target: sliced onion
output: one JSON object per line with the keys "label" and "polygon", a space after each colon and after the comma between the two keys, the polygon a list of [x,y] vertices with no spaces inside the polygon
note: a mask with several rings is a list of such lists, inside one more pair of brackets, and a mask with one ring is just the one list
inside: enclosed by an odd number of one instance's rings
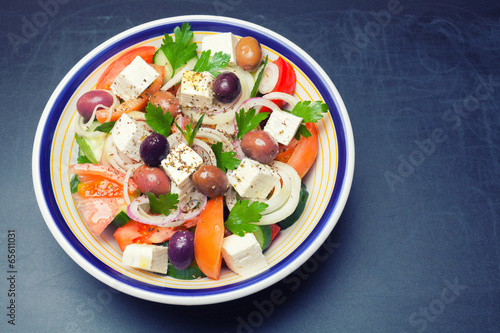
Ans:
{"label": "sliced onion", "polygon": [[92,116],[90,120],[86,123],[84,123],[84,119],[78,113],[75,118],[75,123],[74,125],[75,133],[84,138],[95,138],[106,134],[98,131],[94,131],[95,127],[96,126],[92,126],[94,119],[94,113]]}
{"label": "sliced onion", "polygon": [[287,164],[277,161],[273,161],[270,165],[274,168],[276,168],[280,174],[288,174],[289,180],[283,179],[283,182],[289,181],[291,186],[290,191],[290,195],[287,201],[277,210],[271,213],[263,215],[260,221],[254,224],[261,225],[267,225],[276,223],[286,218],[292,214],[295,210],[299,202],[300,193],[301,185],[301,180],[295,169]]}
{"label": "sliced onion", "polygon": [[223,146],[223,151],[234,151],[233,146],[227,137],[221,132],[215,129],[214,129],[207,127],[201,127],[196,134],[196,138],[204,138],[214,142],[214,143],[219,141],[222,142]]}
{"label": "sliced onion", "polygon": [[183,133],[178,132],[174,132],[174,133],[168,136],[167,139],[169,146],[171,150],[176,148],[180,143],[188,143],[182,134]]}
{"label": "sliced onion", "polygon": [[102,164],[110,166],[119,171],[125,173],[126,171],[122,166],[118,165],[114,158],[115,153],[116,149],[113,142],[112,137],[110,134],[106,139],[101,159]]}
{"label": "sliced onion", "polygon": [[[265,94],[270,93],[275,87],[278,81],[279,77],[279,70],[277,65],[272,62],[268,62],[265,67],[264,70],[258,89],[260,93]],[[257,76],[262,70],[263,69],[259,69]]]}
{"label": "sliced onion", "polygon": [[134,170],[130,169],[125,173],[125,178],[123,184],[123,193],[124,199],[127,205],[130,205],[131,202],[130,199],[128,192],[128,182],[130,178],[133,171]]}
{"label": "sliced onion", "polygon": [[192,149],[202,157],[204,164],[211,165],[217,165],[217,160],[215,155],[213,151],[208,144],[201,140],[195,138],[193,141]]}
{"label": "sliced onion", "polygon": [[184,220],[188,220],[198,216],[203,210],[206,206],[207,202],[207,196],[204,195],[199,192],[195,191],[190,197],[190,199],[187,204],[188,205],[197,205],[194,207],[190,208],[190,210],[186,212],[181,211],[179,218]]}
{"label": "sliced onion", "polygon": [[142,206],[149,205],[149,200],[146,195],[142,195],[134,200],[128,205],[127,210],[127,215],[134,220],[142,223],[147,224],[165,227],[174,227],[182,225],[185,221],[181,219],[181,220],[178,219],[182,212],[178,209],[167,216],[163,215],[151,215],[146,212]]}
{"label": "sliced onion", "polygon": [[268,94],[267,94],[261,97],[270,100],[282,100],[287,103],[293,108],[300,100],[296,97],[292,95],[281,92],[272,92]]}
{"label": "sliced onion", "polygon": [[[282,186],[280,181],[278,181],[274,188],[274,190],[270,198],[265,200],[258,200],[265,203],[269,206],[261,213],[264,215],[269,214],[281,208],[286,202],[289,198],[291,193],[291,184],[289,176],[284,172],[278,168],[277,172],[282,180],[283,184]],[[250,201],[255,201],[254,199]]]}
{"label": "sliced onion", "polygon": [[274,103],[270,100],[262,97],[253,97],[255,98],[250,98],[246,100],[240,105],[239,109],[243,108],[246,112],[249,110],[258,106],[264,106],[269,108],[274,111],[279,110],[281,109]]}

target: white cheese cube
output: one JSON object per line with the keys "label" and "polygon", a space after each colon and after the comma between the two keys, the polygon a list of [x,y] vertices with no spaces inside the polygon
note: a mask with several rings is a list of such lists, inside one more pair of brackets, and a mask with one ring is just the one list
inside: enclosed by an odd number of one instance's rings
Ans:
{"label": "white cheese cube", "polygon": [[202,51],[211,50],[211,56],[220,51],[230,56],[230,60],[228,65],[232,66],[236,66],[236,47],[238,40],[232,33],[228,32],[229,33],[221,33],[207,36],[202,39]]}
{"label": "white cheese cube", "polygon": [[126,265],[136,268],[158,273],[166,274],[168,270],[168,249],[167,247],[144,244],[131,244],[126,247],[123,253],[122,262]]}
{"label": "white cheese cube", "polygon": [[268,267],[268,264],[263,254],[260,246],[254,235],[252,233],[248,233],[243,237],[234,234],[224,238],[222,248],[222,255],[228,267],[234,272],[242,276],[246,276]]}
{"label": "white cheese cube", "polygon": [[172,149],[165,159],[161,163],[161,165],[168,176],[177,186],[181,187],[186,184],[190,176],[203,164],[203,159],[191,148],[184,143],[180,143],[176,148]]}
{"label": "white cheese cube", "polygon": [[147,63],[138,55],[126,68],[121,71],[111,85],[111,90],[119,97],[126,101],[133,98],[137,98],[159,75],[158,72]]}
{"label": "white cheese cube", "polygon": [[136,121],[126,114],[124,112],[114,125],[111,131],[113,142],[118,150],[134,160],[140,161],[140,154],[139,150],[142,142],[150,133],[146,127]]}
{"label": "white cheese cube", "polygon": [[280,180],[279,175],[269,166],[248,158],[244,158],[235,170],[229,170],[227,174],[228,180],[229,182],[241,197],[258,198],[266,198],[272,189],[277,185]]}
{"label": "white cheese cube", "polygon": [[276,141],[284,145],[288,145],[294,137],[297,130],[302,122],[303,119],[288,112],[277,110],[272,112],[265,127],[264,126],[264,131],[276,139]]}
{"label": "white cheese cube", "polygon": [[214,76],[208,72],[202,72],[186,71],[183,75],[181,85],[178,94],[179,102],[181,106],[201,108],[212,105],[213,99],[213,95],[212,88],[214,80]]}

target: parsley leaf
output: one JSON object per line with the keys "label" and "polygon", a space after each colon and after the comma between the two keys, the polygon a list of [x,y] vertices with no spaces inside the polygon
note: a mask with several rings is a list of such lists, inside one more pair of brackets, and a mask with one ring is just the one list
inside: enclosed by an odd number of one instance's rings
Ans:
{"label": "parsley leaf", "polygon": [[266,56],[264,61],[263,62],[263,67],[259,74],[258,75],[254,85],[251,92],[250,97],[250,98],[258,96],[257,95],[258,89],[264,73],[264,71],[268,62],[268,56]]}
{"label": "parsley leaf", "polygon": [[237,167],[240,163],[240,159],[234,157],[237,153],[234,151],[222,152],[222,142],[218,142],[215,144],[211,145],[211,147],[216,157],[217,163],[217,167],[221,169],[224,173],[228,170],[227,169],[233,170],[237,168]]}
{"label": "parsley leaf", "polygon": [[247,199],[242,201],[237,201],[233,208],[231,210],[229,214],[228,218],[225,223],[225,227],[230,230],[234,234],[243,237],[246,232],[250,233],[258,230],[257,225],[251,223],[254,222],[259,222],[262,216],[262,212],[269,206],[265,203],[255,201],[249,205],[249,200]]}
{"label": "parsley leaf", "polygon": [[186,129],[185,131],[176,123],[178,122],[174,122],[176,126],[183,135],[186,140],[189,147],[190,145],[191,147],[197,132],[201,126],[205,115],[204,112],[197,122],[193,128],[193,118],[191,115],[191,120],[189,124],[186,125]]}
{"label": "parsley leaf", "polygon": [[171,127],[173,120],[173,118],[170,112],[163,114],[163,110],[161,107],[157,107],[150,102],[146,107],[146,115],[145,113],[146,122],[153,130],[162,135],[166,137],[170,135],[171,131]]}
{"label": "parsley leaf", "polygon": [[157,214],[169,215],[171,211],[176,209],[179,201],[178,198],[178,194],[168,193],[165,195],[161,195],[157,198],[154,194],[147,192],[146,194],[149,200],[150,209],[152,213]]}
{"label": "parsley leaf", "polygon": [[105,133],[110,133],[110,132],[113,127],[115,123],[115,121],[109,121],[111,122],[106,122],[96,127],[94,131],[99,131]]}
{"label": "parsley leaf", "polygon": [[295,105],[291,112],[294,115],[303,118],[303,123],[311,122],[315,123],[323,118],[323,113],[327,113],[329,108],[327,104],[320,101],[310,102],[312,101],[301,101]]}
{"label": "parsley leaf", "polygon": [[162,42],[161,48],[168,60],[172,66],[174,72],[189,60],[197,56],[197,43],[192,42],[193,34],[191,27],[188,22],[183,23],[181,29],[177,26],[174,30],[175,42],[172,37],[167,34],[166,33]]}
{"label": "parsley leaf", "polygon": [[[87,158],[90,163],[94,164],[98,164],[98,162],[92,150],[86,141],[81,137],[76,134],[75,135],[75,139],[83,154],[83,156]],[[78,163],[80,163],[80,157]]]}
{"label": "parsley leaf", "polygon": [[217,70],[227,67],[230,59],[230,55],[226,54],[221,51],[217,52],[210,58],[211,50],[203,51],[194,68],[193,71],[197,72],[201,72],[206,71],[211,73],[215,78],[220,74]]}
{"label": "parsley leaf", "polygon": [[312,122],[316,123],[324,117],[323,113],[327,113],[329,108],[327,104],[320,101],[310,102],[312,101],[301,101],[295,105],[292,111],[285,111],[302,118],[302,123],[299,127],[295,135],[295,139],[299,140],[301,136],[307,138],[312,135],[303,123]]}
{"label": "parsley leaf", "polygon": [[300,140],[301,135],[302,136],[306,138],[308,138],[312,135],[305,125],[302,122],[299,127],[294,137],[296,140]]}
{"label": "parsley leaf", "polygon": [[270,113],[266,112],[255,114],[255,109],[251,109],[245,113],[244,109],[240,109],[240,111],[235,113],[236,123],[238,128],[237,139],[241,140],[244,135],[252,130],[262,121],[268,117]]}

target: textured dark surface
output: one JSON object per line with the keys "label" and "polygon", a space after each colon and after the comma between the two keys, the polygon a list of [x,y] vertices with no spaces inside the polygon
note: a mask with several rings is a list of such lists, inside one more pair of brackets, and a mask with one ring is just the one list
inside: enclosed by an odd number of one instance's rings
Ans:
{"label": "textured dark surface", "polygon": [[[2,2],[0,21],[2,46],[0,53],[2,115],[1,148],[0,309],[0,331],[107,332],[164,331],[197,332],[500,332],[500,176],[500,4],[495,1],[394,1],[315,1],[282,4],[266,1],[223,0],[219,1],[73,1],[48,8],[52,15],[40,15],[43,1]],[[36,126],[44,106],[56,86],[71,67],[96,46],[123,30],[154,19],[187,14],[225,15],[257,23],[280,33],[308,52],[328,73],[342,96],[351,118],[356,144],[356,166],[350,198],[338,224],[320,252],[287,279],[252,296],[224,304],[195,307],[160,305],[117,293],[90,276],[69,258],[50,234],[37,207],[31,179],[31,153]],[[7,233],[15,228],[17,244],[16,326],[8,325]],[[42,20],[37,31],[25,27],[37,18]],[[16,45],[8,39],[15,34],[24,40]]]}

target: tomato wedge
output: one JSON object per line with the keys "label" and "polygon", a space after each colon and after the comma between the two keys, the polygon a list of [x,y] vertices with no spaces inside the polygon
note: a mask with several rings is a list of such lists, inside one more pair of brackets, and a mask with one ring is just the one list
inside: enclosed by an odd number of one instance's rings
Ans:
{"label": "tomato wedge", "polygon": [[309,138],[301,137],[296,146],[292,147],[293,151],[289,159],[288,160],[287,164],[293,167],[301,178],[305,176],[313,164],[317,156],[319,147],[319,143],[317,127],[315,123],[306,123],[306,128],[310,131],[311,135]]}
{"label": "tomato wedge", "polygon": [[96,88],[99,89],[105,89],[110,90],[111,85],[121,71],[126,67],[138,56],[142,58],[148,63],[152,63],[155,52],[155,48],[152,46],[141,46],[128,51],[119,57],[109,65],[98,80]]}
{"label": "tomato wedge", "polygon": [[217,197],[209,200],[205,208],[200,214],[195,233],[194,243],[195,251],[195,259],[201,271],[209,278],[217,280],[220,275],[222,259],[222,246],[224,234],[223,197]]}

